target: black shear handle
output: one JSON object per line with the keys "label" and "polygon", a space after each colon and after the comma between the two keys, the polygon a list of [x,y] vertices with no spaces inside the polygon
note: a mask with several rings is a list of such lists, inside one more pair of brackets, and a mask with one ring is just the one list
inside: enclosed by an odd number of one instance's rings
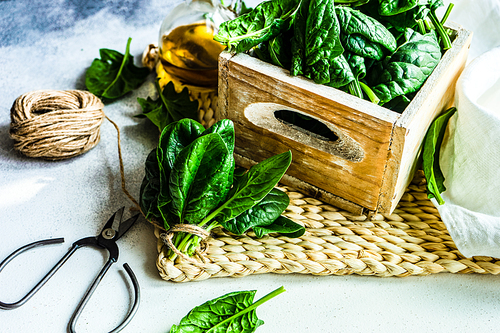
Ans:
{"label": "black shear handle", "polygon": [[[75,333],[75,329],[76,323],[84,308],[90,299],[92,295],[97,288],[99,284],[108,270],[115,261],[113,258],[110,258],[103,267],[100,272],[94,280],[89,288],[83,297],[71,318],[68,327],[70,333]],[[114,333],[119,332],[131,321],[137,310],[139,305],[140,297],[140,291],[138,282],[133,272],[126,262],[123,266],[126,271],[131,279],[134,289],[134,302],[131,309],[127,315],[123,322],[110,332],[108,333]]]}
{"label": "black shear handle", "polygon": [[[17,308],[21,306],[27,302],[55,273],[67,260],[71,255],[72,253],[68,252],[30,291],[22,298],[18,301],[13,303],[5,303],[0,301],[0,309],[9,310]],[[34,242],[26,245],[18,249],[9,255],[0,265],[0,273],[9,262],[22,253],[31,249],[41,246],[46,245],[63,243],[65,238],[55,238],[53,239],[48,239]]]}
{"label": "black shear handle", "polygon": [[[18,308],[27,302],[34,294],[40,290],[43,286],[64,264],[75,252],[78,249],[85,246],[93,246],[103,248],[98,242],[96,237],[88,237],[75,242],[65,255],[59,261],[37,284],[34,288],[18,301],[13,303],[5,303],[0,301],[0,309],[8,310]],[[71,333],[74,333],[76,322],[87,303],[104,276],[114,262],[116,262],[118,255],[118,249],[114,243],[109,244],[105,247],[109,253],[109,258],[108,260],[92,283],[73,314],[68,328]],[[134,288],[134,302],[131,309],[123,322],[109,333],[115,333],[121,331],[130,321],[135,314],[138,308],[140,299],[140,290],[138,282],[135,275],[126,262],[123,266],[130,278]],[[0,265],[0,271],[13,259],[20,254],[33,248],[44,245],[64,243],[64,238],[51,239],[43,240],[31,243],[20,248],[7,257]]]}

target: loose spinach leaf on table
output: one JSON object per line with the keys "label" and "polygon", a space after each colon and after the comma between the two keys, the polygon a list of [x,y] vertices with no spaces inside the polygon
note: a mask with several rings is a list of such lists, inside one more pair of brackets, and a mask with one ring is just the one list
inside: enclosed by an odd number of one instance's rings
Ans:
{"label": "loose spinach leaf on table", "polygon": [[198,118],[198,101],[191,101],[187,87],[185,88],[179,93],[176,92],[175,87],[171,80],[162,90],[157,80],[155,84],[159,97],[155,100],[149,97],[147,99],[139,98],[137,100],[142,107],[143,113],[136,116],[142,118],[146,117],[152,121],[157,126],[161,132],[168,124],[185,118],[194,119]]}
{"label": "loose spinach leaf on table", "polygon": [[256,290],[246,291],[232,292],[212,300],[206,302],[201,305],[194,308],[180,321],[179,325],[173,325],[169,333],[215,333],[219,332],[232,333],[249,333],[254,332],[260,326],[265,323],[256,316],[256,308],[286,290],[282,286],[257,301],[253,303]]}
{"label": "loose spinach leaf on table", "polygon": [[218,41],[228,47],[228,51],[233,52],[245,52],[263,42],[275,37],[281,33],[290,29],[301,1],[299,0],[271,0],[263,2],[258,5],[250,12],[240,16],[233,20],[224,22],[220,25],[218,33],[214,36],[214,40]]}
{"label": "loose spinach leaf on table", "polygon": [[456,112],[456,108],[452,107],[446,111],[443,115],[434,120],[426,134],[424,141],[422,153],[423,161],[423,169],[427,182],[428,198],[435,198],[440,205],[445,204],[440,194],[446,190],[444,183],[444,176],[439,165],[439,154],[442,143],[449,120]]}
{"label": "loose spinach leaf on table", "polygon": [[129,37],[124,55],[114,50],[106,49],[99,49],[100,59],[96,58],[86,72],[85,83],[88,90],[105,101],[114,100],[139,87],[146,79],[150,72],[148,68],[144,67],[140,68],[134,65],[133,56],[129,54],[131,39]]}

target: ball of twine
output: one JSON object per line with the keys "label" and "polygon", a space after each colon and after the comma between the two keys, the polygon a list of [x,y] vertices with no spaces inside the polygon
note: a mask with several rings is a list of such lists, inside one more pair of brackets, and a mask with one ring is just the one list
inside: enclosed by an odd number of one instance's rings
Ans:
{"label": "ball of twine", "polygon": [[100,141],[100,127],[105,117],[103,110],[104,106],[100,99],[88,91],[74,90],[61,91],[53,90],[40,90],[24,94],[17,98],[11,109],[10,137],[15,141],[14,148],[29,157],[42,158],[50,160],[61,160],[79,155],[91,149]]}

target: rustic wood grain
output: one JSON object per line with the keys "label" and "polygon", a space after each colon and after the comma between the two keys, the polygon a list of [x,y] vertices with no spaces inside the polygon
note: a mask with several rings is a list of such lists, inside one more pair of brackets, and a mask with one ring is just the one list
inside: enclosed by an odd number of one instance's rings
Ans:
{"label": "rustic wood grain", "polygon": [[[419,150],[426,131],[432,120],[453,102],[455,83],[464,66],[472,34],[458,26],[450,26],[455,32],[453,47],[444,54],[443,59],[405,111],[400,114],[345,93],[337,89],[317,84],[307,78],[290,76],[289,71],[244,54],[222,53],[219,60],[219,105],[216,119],[229,118],[235,123],[236,141],[235,152],[242,163],[252,164],[288,150],[292,152],[293,160],[283,183],[349,211],[359,212],[364,209],[373,212],[392,213],[413,175]],[[324,141],[277,120],[273,112],[278,110],[288,110],[306,115],[323,123],[339,138],[335,141]]]}

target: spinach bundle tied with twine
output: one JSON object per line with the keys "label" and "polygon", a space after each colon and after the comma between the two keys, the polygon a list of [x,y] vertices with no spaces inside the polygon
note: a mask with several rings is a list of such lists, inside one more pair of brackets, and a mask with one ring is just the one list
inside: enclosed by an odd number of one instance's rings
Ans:
{"label": "spinach bundle tied with twine", "polygon": [[167,257],[174,261],[179,255],[189,260],[199,247],[201,240],[208,237],[210,230],[221,226],[233,233],[241,234],[252,228],[257,238],[275,232],[298,238],[306,231],[304,227],[281,215],[290,202],[287,194],[275,188],[291,163],[291,152],[287,151],[269,158],[253,166],[249,170],[236,168],[233,154],[235,141],[234,126],[231,120],[223,119],[207,129],[194,120],[186,118],[169,124],[161,132],[158,147],[150,152],[145,163],[145,174],[140,193],[140,204],[142,212],[148,220],[155,221],[164,226],[166,232],[161,237],[169,247]]}
{"label": "spinach bundle tied with twine", "polygon": [[269,0],[261,3],[250,12],[222,24],[214,39],[226,45],[230,52],[248,52],[263,60],[289,70],[292,76],[303,75],[316,83],[330,86],[398,112],[402,112],[438,64],[443,52],[451,47],[449,32],[443,26],[453,6],[449,6],[443,18],[438,20],[435,10],[444,5],[442,0],[286,0]]}

